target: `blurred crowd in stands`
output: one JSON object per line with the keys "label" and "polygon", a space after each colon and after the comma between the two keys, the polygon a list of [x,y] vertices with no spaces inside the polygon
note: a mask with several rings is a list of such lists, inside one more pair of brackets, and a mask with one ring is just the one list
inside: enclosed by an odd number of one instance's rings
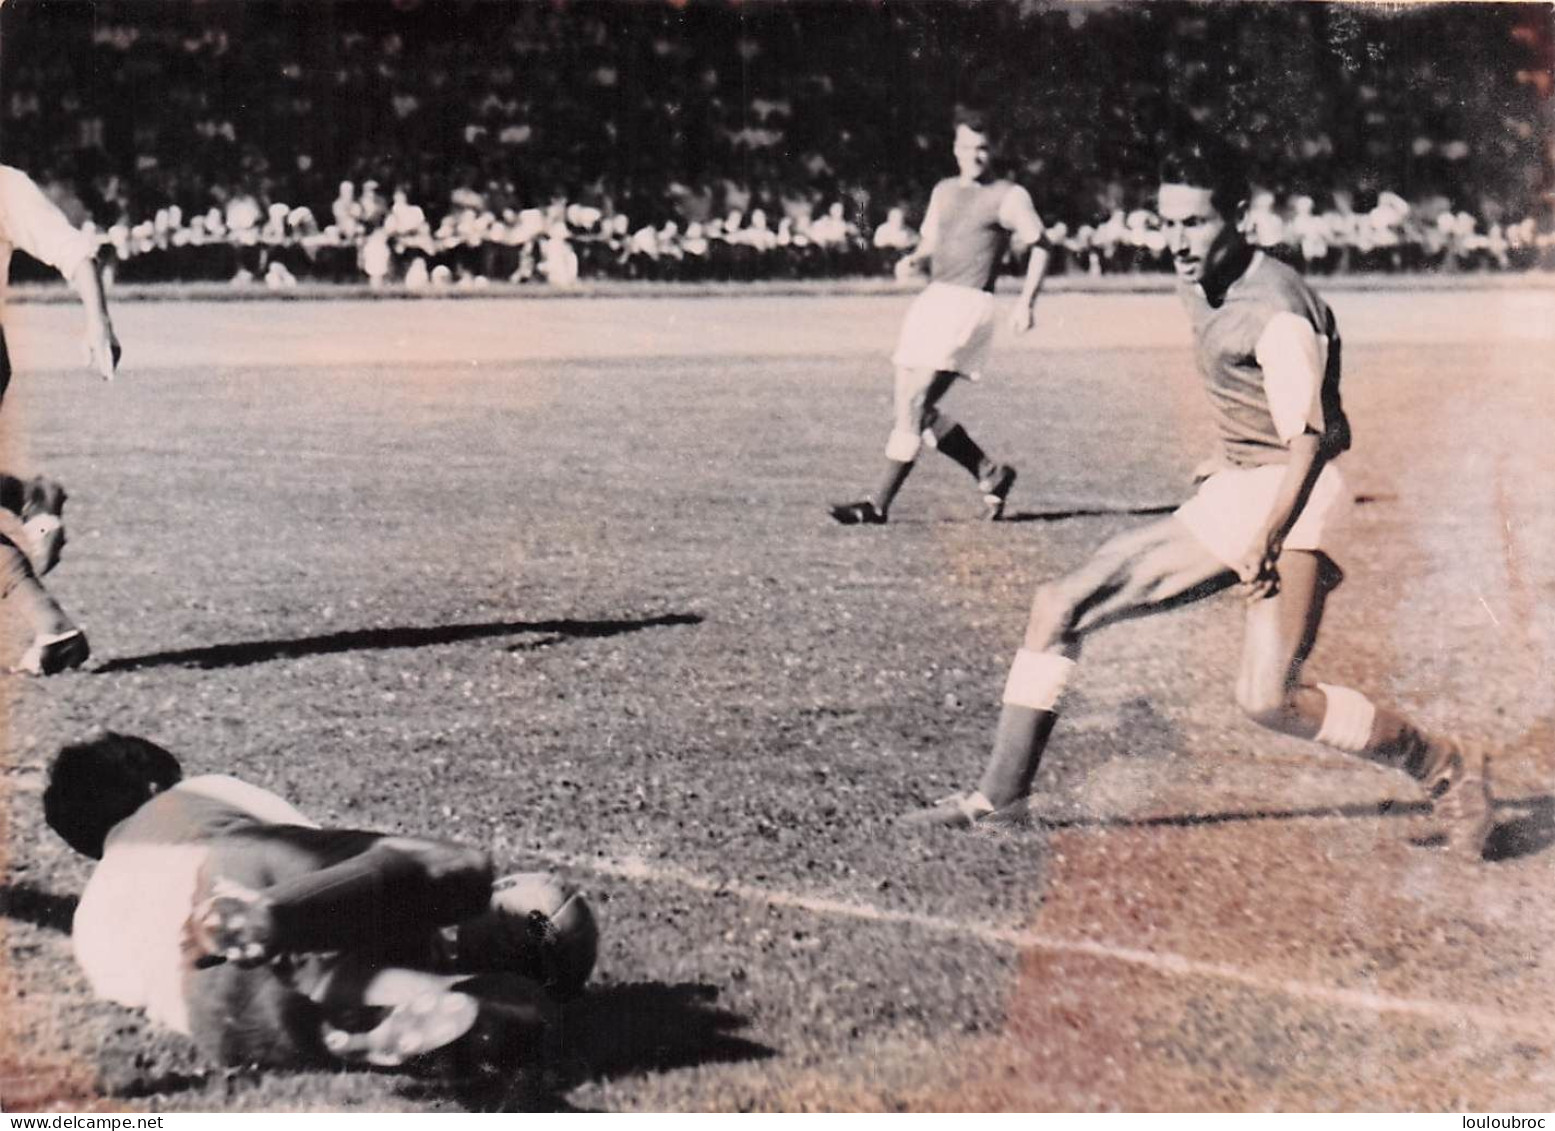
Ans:
{"label": "blurred crowd in stands", "polygon": [[1030,0],[925,4],[579,0],[499,4],[473,0],[280,0],[262,5],[223,0],[97,0],[86,6],[15,0],[0,9],[0,160],[27,168],[106,243],[119,281],[228,279],[282,286],[303,278],[428,286],[535,280],[560,285],[595,277],[722,280],[880,274],[913,243],[930,186],[949,171],[949,119],[958,101],[1002,107],[1008,164],[1039,205],[1058,271],[1103,274],[1166,268],[1162,237],[1148,207],[1156,153],[1189,131],[1213,129],[1248,154],[1259,188],[1249,217],[1255,242],[1313,272],[1554,268],[1550,27],[1542,6],[1138,5]]}
{"label": "blurred crowd in stands", "polygon": [[[474,194],[447,209],[436,222],[400,188],[387,200],[373,181],[359,189],[347,181],[322,221],[309,207],[276,202],[266,208],[245,192],[199,216],[185,217],[178,206],[163,207],[147,222],[114,224],[98,235],[112,252],[106,259],[119,282],[228,280],[282,287],[304,280],[426,287],[533,281],[565,286],[586,279],[615,278],[698,282],[884,275],[918,238],[898,206],[870,231],[850,221],[844,201],[833,202],[818,218],[783,216],[774,225],[762,209],[701,221],[672,220],[635,226],[627,215],[558,199],[546,208],[506,209],[499,215]],[[1255,244],[1308,272],[1555,269],[1555,237],[1530,217],[1513,224],[1482,224],[1474,215],[1437,200],[1414,206],[1387,191],[1369,211],[1356,212],[1344,195],[1320,212],[1311,197],[1299,195],[1278,210],[1272,193],[1256,194],[1248,219]],[[1100,223],[1075,225],[1049,217],[1047,235],[1055,272],[1096,275],[1171,269],[1157,218],[1149,209],[1115,210]]]}

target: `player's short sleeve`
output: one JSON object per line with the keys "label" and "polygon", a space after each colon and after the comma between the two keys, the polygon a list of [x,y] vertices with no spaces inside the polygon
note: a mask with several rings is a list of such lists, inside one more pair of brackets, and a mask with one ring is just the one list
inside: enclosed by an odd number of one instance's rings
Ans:
{"label": "player's short sleeve", "polygon": [[1001,200],[998,213],[999,222],[1003,227],[1012,232],[1015,242],[1023,246],[1035,246],[1043,237],[1044,227],[1027,190],[1019,185],[1012,185]]}
{"label": "player's short sleeve", "polygon": [[52,266],[69,279],[80,265],[95,254],[96,248],[92,239],[70,223],[60,210],[27,175],[13,168],[0,167],[0,233],[15,247]]}
{"label": "player's short sleeve", "polygon": [[1328,342],[1306,319],[1292,312],[1282,311],[1270,318],[1257,340],[1255,355],[1263,374],[1265,391],[1276,432],[1287,443],[1310,429],[1320,434],[1324,431],[1321,392],[1327,359]]}
{"label": "player's short sleeve", "polygon": [[227,775],[200,775],[180,782],[172,792],[197,795],[218,802],[247,814],[262,823],[318,828],[316,823],[284,799],[270,791]]}
{"label": "player's short sleeve", "polygon": [[943,206],[944,182],[940,182],[932,191],[920,228],[920,237],[932,247],[938,236],[938,221]]}

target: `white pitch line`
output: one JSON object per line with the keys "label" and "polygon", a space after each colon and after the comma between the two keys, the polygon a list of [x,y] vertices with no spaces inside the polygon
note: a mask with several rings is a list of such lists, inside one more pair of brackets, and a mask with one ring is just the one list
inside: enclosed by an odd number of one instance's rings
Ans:
{"label": "white pitch line", "polygon": [[1482,1029],[1511,1032],[1555,1041],[1555,1021],[1432,999],[1401,997],[1261,974],[1233,965],[1083,939],[1066,938],[1025,929],[998,926],[921,913],[883,908],[860,902],[803,894],[713,878],[679,868],[655,865],[640,857],[609,859],[542,851],[531,853],[559,865],[626,880],[677,885],[705,893],[731,895],[742,900],[865,922],[906,926],[939,934],[969,936],[991,945],[1100,958],[1129,964],[1170,976],[1212,978],[1298,999],[1365,1012],[1402,1014],[1456,1027],[1467,1023]]}

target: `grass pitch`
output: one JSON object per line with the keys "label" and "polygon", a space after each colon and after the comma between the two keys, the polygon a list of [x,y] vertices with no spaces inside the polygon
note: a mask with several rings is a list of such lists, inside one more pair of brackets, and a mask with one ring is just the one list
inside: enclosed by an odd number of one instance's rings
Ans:
{"label": "grass pitch", "polygon": [[[440,1110],[530,1105],[594,1108],[1542,1109],[1555,1102],[1554,732],[1550,291],[1337,295],[1356,448],[1345,460],[1361,506],[1311,670],[1496,746],[1500,822],[1489,863],[1468,869],[1411,846],[1420,799],[1388,773],[1256,730],[1230,699],[1241,623],[1234,594],[1093,640],[1038,783],[1043,824],[1013,836],[903,835],[891,818],[975,778],[1034,584],[1180,501],[1210,440],[1181,314],[1170,295],[1050,295],[1033,336],[1003,344],[989,378],[946,402],[993,454],[1022,468],[1006,524],[979,524],[977,493],[961,471],[928,453],[883,530],[834,527],[824,506],[868,489],[888,427],[888,351],[907,298],[891,296],[122,305],[126,369],[110,387],[73,372],[77,311],[22,306],[7,327],[20,372],[5,409],[11,468],[48,471],[68,484],[70,547],[51,583],[94,641],[91,670],[40,683],[6,679],[8,817],[0,922],[5,944],[0,1103],[201,1110]],[[606,933],[596,989],[565,1017],[561,1056],[543,1093],[502,1080],[466,1090],[396,1075],[221,1072],[129,1012],[91,1001],[69,955],[68,918],[88,870],[40,821],[41,768],[58,745],[98,726],[148,735],[181,755],[188,772],[231,772],[284,794],[320,820],[485,842],[512,868],[560,867],[592,892]]]}

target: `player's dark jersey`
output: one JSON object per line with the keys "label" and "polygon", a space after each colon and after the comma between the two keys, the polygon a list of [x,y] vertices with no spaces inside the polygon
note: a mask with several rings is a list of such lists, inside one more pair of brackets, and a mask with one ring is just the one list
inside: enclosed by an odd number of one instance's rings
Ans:
{"label": "player's dark jersey", "polygon": [[931,281],[993,291],[999,265],[1010,247],[1011,233],[1000,220],[1000,209],[1006,195],[1015,186],[1009,179],[965,184],[954,177],[940,182],[934,190],[931,206],[936,210],[937,236],[931,262]]}
{"label": "player's dark jersey", "polygon": [[1330,308],[1293,269],[1272,258],[1257,253],[1242,276],[1229,287],[1219,305],[1211,305],[1198,286],[1179,288],[1192,318],[1198,362],[1226,460],[1235,467],[1254,467],[1285,462],[1289,452],[1275,425],[1265,387],[1265,376],[1256,355],[1258,344],[1273,317],[1286,312],[1299,316],[1317,333],[1326,353],[1320,396],[1322,445],[1330,457],[1350,446],[1350,429],[1339,398],[1341,351],[1337,323]]}

